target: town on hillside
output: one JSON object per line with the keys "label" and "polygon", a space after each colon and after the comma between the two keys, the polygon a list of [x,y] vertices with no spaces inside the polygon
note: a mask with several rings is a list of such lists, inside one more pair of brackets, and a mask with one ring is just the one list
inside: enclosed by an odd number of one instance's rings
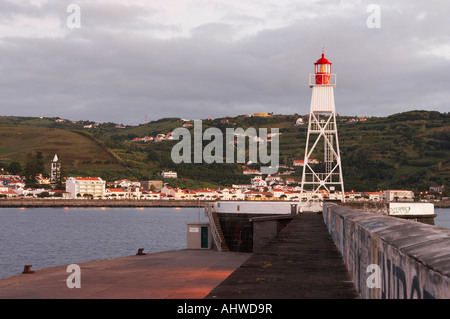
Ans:
{"label": "town on hillside", "polygon": [[[183,189],[170,186],[168,180],[178,178],[177,173],[173,171],[161,171],[161,180],[133,181],[126,179],[111,181],[106,181],[99,177],[67,177],[61,180],[60,175],[61,166],[56,153],[51,163],[51,170],[50,177],[36,176],[36,187],[27,187],[25,176],[9,174],[0,174],[0,198],[18,199],[23,198],[84,199],[97,199],[118,200],[123,199],[134,200],[237,200],[300,201],[301,187],[299,182],[294,180],[290,176],[298,166],[303,166],[304,162],[300,160],[293,160],[293,165],[278,165],[279,173],[272,175],[262,175],[260,171],[249,169],[243,170],[242,174],[249,175],[249,184],[237,184],[219,189],[203,189],[195,188]],[[330,199],[341,200],[344,195],[346,201],[418,201],[448,200],[450,198],[444,197],[444,185],[430,185],[429,189],[416,194],[409,190],[397,190],[361,191],[351,190],[343,193],[337,190],[331,194],[324,190],[315,193],[313,198],[317,200],[326,200]],[[312,195],[313,190],[305,190],[303,194],[302,201]],[[314,159],[310,159],[310,164],[319,163]]]}

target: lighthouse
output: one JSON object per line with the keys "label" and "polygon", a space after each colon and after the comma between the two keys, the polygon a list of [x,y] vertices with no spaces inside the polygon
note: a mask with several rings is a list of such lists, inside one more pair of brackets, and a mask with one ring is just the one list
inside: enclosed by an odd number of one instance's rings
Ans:
{"label": "lighthouse", "polygon": [[[314,64],[314,74],[309,74],[309,84],[312,89],[312,94],[309,117],[307,137],[304,157],[299,208],[300,212],[308,210],[312,206],[312,202],[317,202],[322,198],[328,196],[329,199],[336,199],[336,191],[340,190],[342,195],[340,200],[345,201],[344,184],[343,182],[341,160],[339,149],[338,134],[336,122],[334,92],[336,85],[336,74],[331,74],[331,67],[332,63],[325,57],[325,51],[322,49],[322,55]],[[322,162],[317,163],[317,158],[323,158]]]}

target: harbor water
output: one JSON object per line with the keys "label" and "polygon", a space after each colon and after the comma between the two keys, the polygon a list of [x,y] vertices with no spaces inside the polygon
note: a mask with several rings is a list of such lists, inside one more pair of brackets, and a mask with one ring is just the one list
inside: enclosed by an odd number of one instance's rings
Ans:
{"label": "harbor water", "polygon": [[435,219],[435,225],[441,227],[445,228],[450,229],[450,208],[435,208],[435,210],[434,211],[437,216]]}
{"label": "harbor water", "polygon": [[[13,208],[0,208],[0,278],[9,277],[19,274],[23,271],[24,265],[31,264],[33,271],[54,266],[135,255],[139,248],[144,248],[144,253],[182,249],[186,249],[186,222],[207,221],[202,208],[67,208],[29,208],[25,209]],[[450,209],[436,209],[435,225],[450,229]]]}
{"label": "harbor water", "polygon": [[172,250],[185,249],[187,232],[186,222],[207,221],[202,208],[65,208],[29,208],[25,209],[13,208],[0,208],[0,278],[8,277],[19,274],[23,271],[24,265],[31,264],[33,271],[54,266],[135,255],[139,248],[144,248],[144,253]]}

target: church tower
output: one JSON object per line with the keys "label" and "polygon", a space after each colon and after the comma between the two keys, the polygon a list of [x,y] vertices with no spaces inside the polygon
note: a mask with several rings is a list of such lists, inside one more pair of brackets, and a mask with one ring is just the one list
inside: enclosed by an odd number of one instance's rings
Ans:
{"label": "church tower", "polygon": [[59,181],[60,183],[61,173],[61,164],[58,158],[57,154],[56,153],[52,161],[51,162],[50,181],[51,184],[57,184]]}

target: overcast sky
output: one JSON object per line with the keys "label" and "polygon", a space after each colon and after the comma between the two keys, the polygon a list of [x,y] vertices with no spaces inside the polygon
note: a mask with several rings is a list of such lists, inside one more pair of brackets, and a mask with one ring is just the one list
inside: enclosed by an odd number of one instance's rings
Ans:
{"label": "overcast sky", "polygon": [[[266,112],[278,114],[309,113],[311,90],[308,85],[308,75],[313,72],[313,63],[319,58],[324,43],[327,57],[332,63],[332,72],[338,74],[335,95],[337,112],[343,115],[362,115],[383,116],[415,109],[435,110],[448,113],[450,106],[450,2],[445,0],[436,1],[406,0],[401,1],[329,0],[115,0],[85,1],[66,0],[0,0],[0,115],[46,116],[136,125],[144,122],[146,114],[150,121],[169,116],[194,119]],[[80,28],[70,28],[77,20],[74,11],[66,11],[71,3],[80,7]],[[379,21],[367,8],[373,3],[381,9]],[[369,28],[367,20],[379,23],[380,28]]]}

